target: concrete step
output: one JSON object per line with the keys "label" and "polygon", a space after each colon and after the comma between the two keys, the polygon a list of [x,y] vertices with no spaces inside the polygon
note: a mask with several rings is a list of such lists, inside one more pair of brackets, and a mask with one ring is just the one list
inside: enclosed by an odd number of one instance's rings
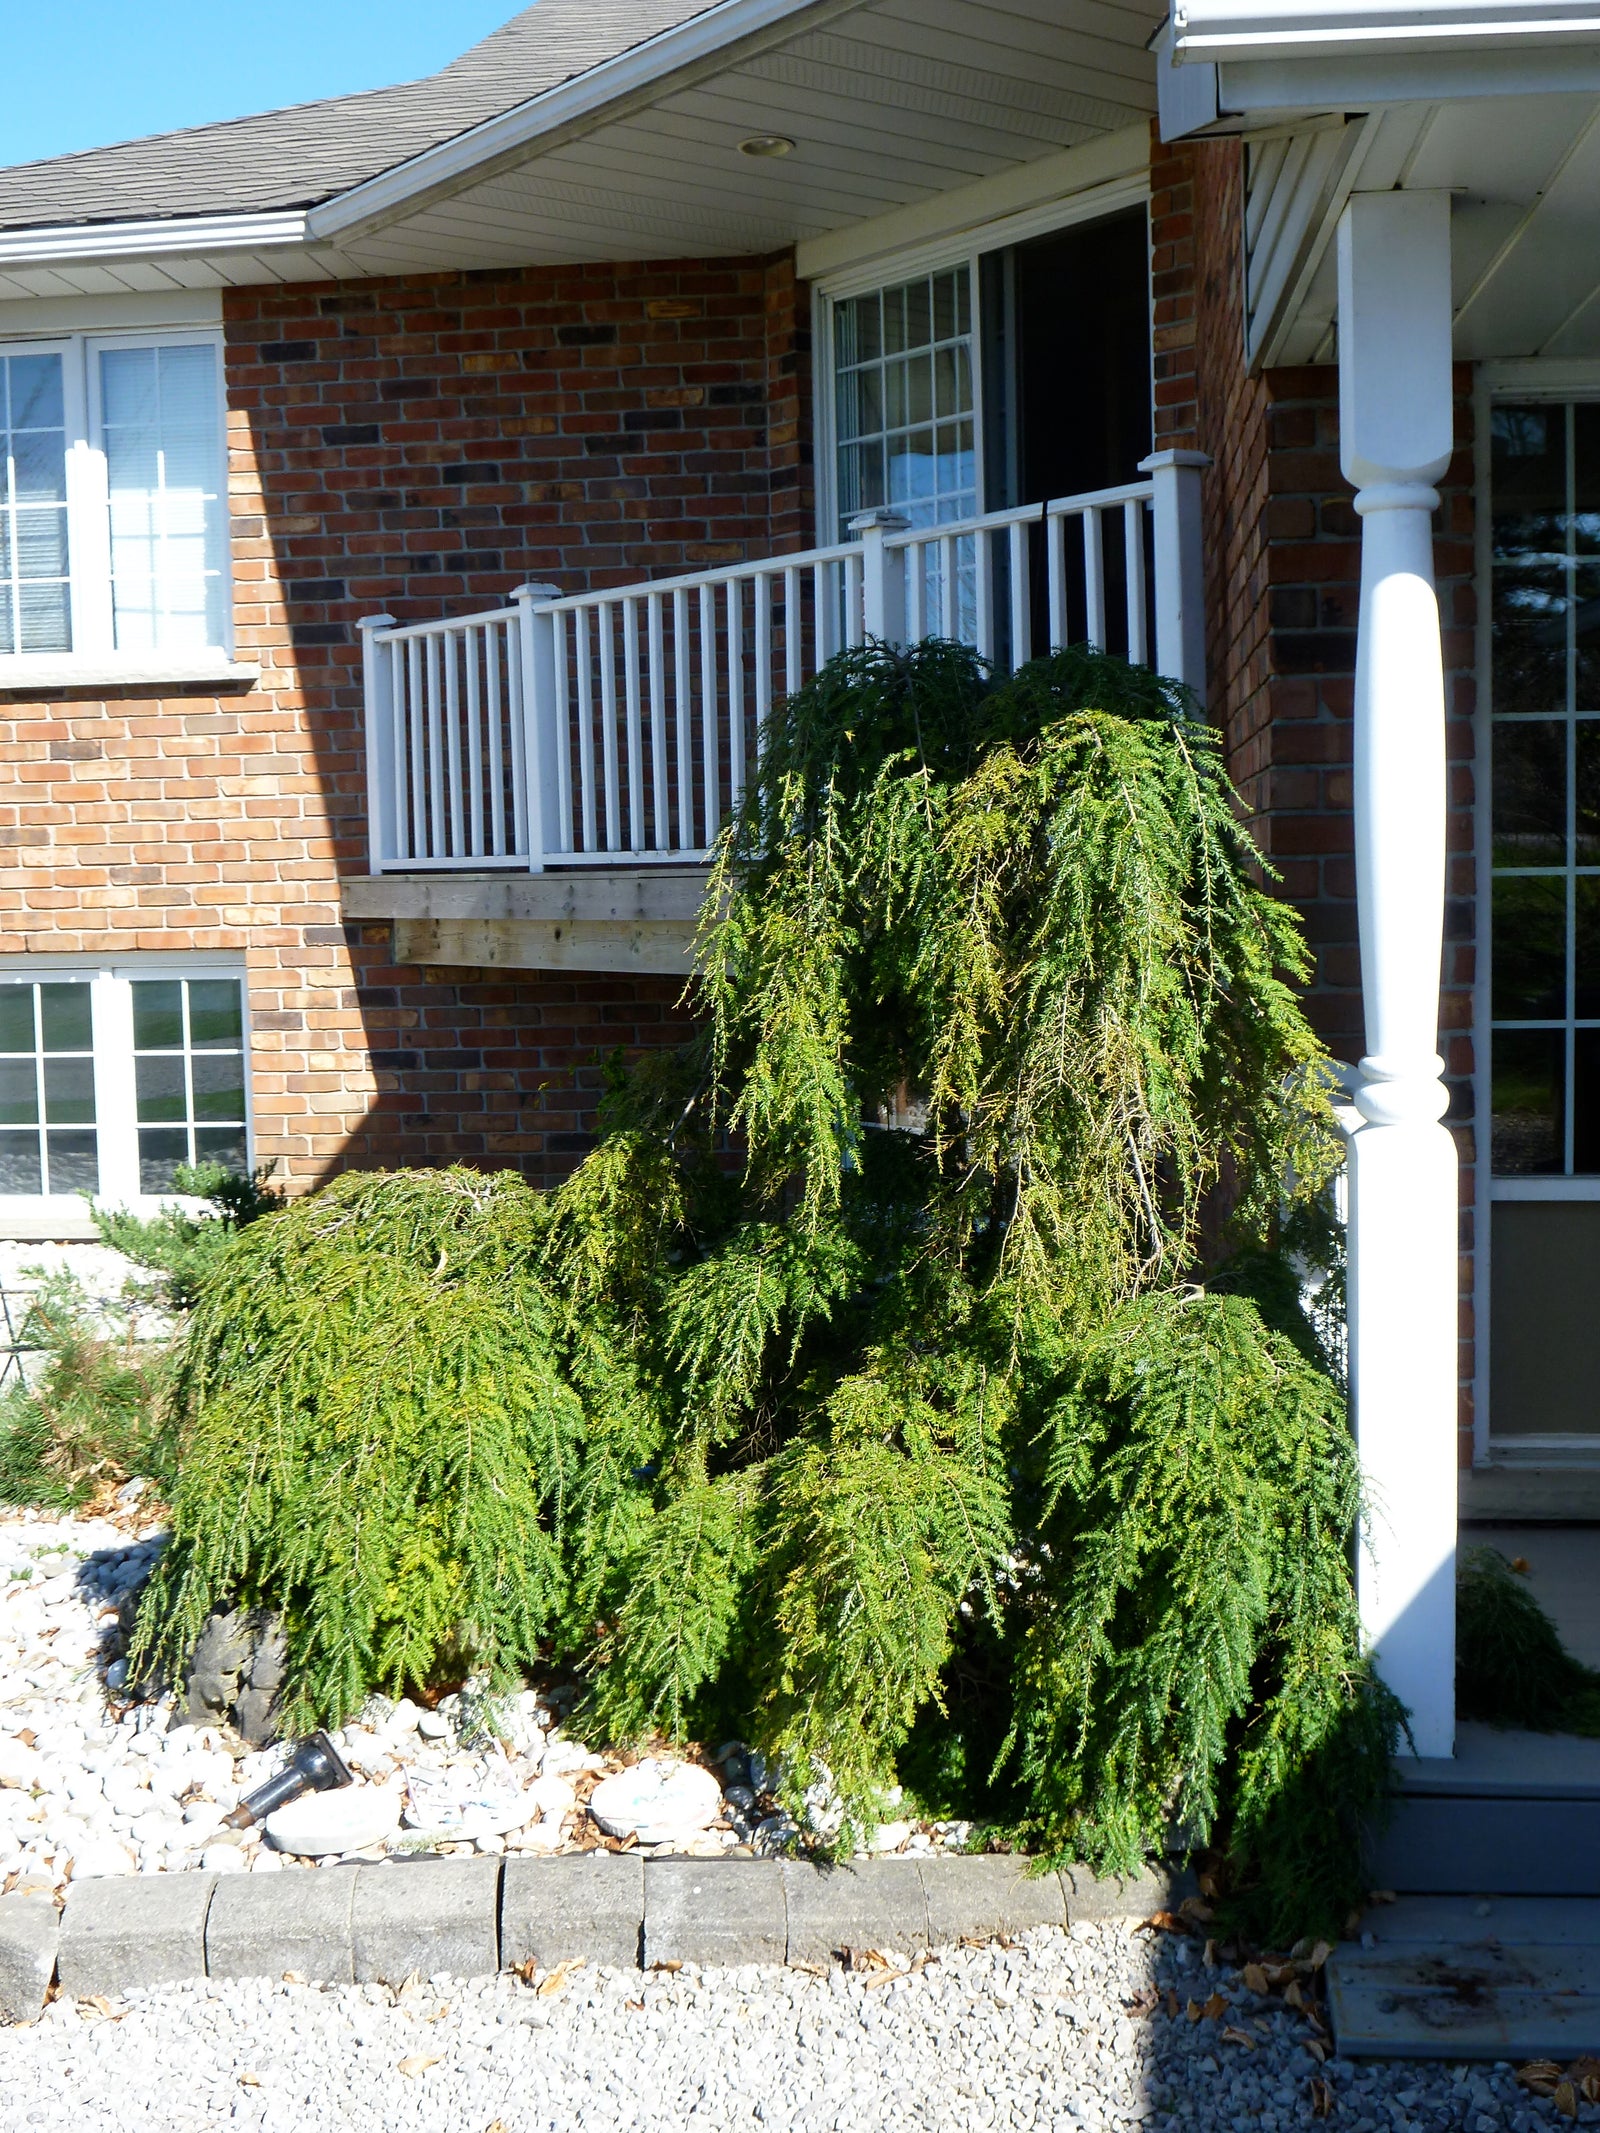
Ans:
{"label": "concrete step", "polygon": [[1485,1898],[1410,1897],[1366,1912],[1361,1943],[1342,1943],[1328,1963],[1329,2006],[1339,2051],[1347,2057],[1513,2060],[1547,2057],[1562,2062],[1600,2051],[1600,1910],[1587,1898]]}
{"label": "concrete step", "polygon": [[1402,1758],[1397,1767],[1397,1795],[1389,1825],[1375,1837],[1369,1870],[1372,1886],[1412,1894],[1560,1897],[1600,1896],[1600,1741],[1566,1736],[1534,1734],[1462,1724],[1455,1759]]}

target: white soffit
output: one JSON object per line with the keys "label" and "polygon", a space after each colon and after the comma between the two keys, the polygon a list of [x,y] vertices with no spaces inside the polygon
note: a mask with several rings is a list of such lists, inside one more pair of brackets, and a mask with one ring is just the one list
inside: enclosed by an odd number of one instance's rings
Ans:
{"label": "white soffit", "polygon": [[[1453,194],[1452,245],[1456,356],[1463,360],[1600,357],[1600,96],[1585,92],[1442,103],[1389,110],[1344,133],[1359,137],[1340,181],[1330,186],[1306,145],[1300,151],[1302,176],[1298,193],[1277,203],[1279,226],[1296,218],[1320,232],[1303,255],[1275,313],[1259,321],[1258,361],[1292,363],[1326,359],[1332,352],[1336,297],[1331,232],[1349,190],[1382,190],[1394,185]],[[1251,298],[1263,294],[1272,254],[1256,231],[1264,228],[1265,197],[1248,210]],[[1287,157],[1267,142],[1251,146],[1251,186],[1266,195],[1287,169]]]}
{"label": "white soffit", "polygon": [[[499,119],[315,210],[292,232],[277,218],[241,218],[224,245],[169,224],[157,244],[111,256],[116,227],[58,233],[27,231],[27,250],[0,236],[0,297],[396,274],[440,269],[762,254],[828,235],[991,179],[1147,121],[1156,104],[1149,12],[1128,0],[845,0],[808,8],[785,30],[796,8],[769,6],[769,32],[756,50],[735,46],[724,63],[665,72],[657,91],[635,80],[615,105],[579,117],[565,112],[576,83],[511,113],[525,135],[508,144]],[[793,153],[764,160],[740,155],[738,142],[757,133],[793,138]],[[533,123],[547,103],[552,129],[541,135]]]}
{"label": "white soffit", "polygon": [[194,289],[161,290],[148,293],[126,291],[109,295],[0,299],[0,339],[77,332],[98,332],[184,326],[214,326],[222,324],[222,291],[215,284]]}

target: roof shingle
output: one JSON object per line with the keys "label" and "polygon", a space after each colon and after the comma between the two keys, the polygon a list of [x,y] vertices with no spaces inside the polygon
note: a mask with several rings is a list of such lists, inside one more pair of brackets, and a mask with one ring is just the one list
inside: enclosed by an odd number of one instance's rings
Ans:
{"label": "roof shingle", "polygon": [[0,229],[288,210],[310,206],[397,165],[707,10],[714,0],[538,0],[438,73],[415,82],[321,101],[0,170]]}

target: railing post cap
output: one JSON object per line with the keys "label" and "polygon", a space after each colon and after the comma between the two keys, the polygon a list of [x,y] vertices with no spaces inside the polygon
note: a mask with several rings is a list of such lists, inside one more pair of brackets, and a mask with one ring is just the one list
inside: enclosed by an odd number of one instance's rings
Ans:
{"label": "railing post cap", "polygon": [[1196,450],[1177,448],[1167,448],[1152,453],[1138,463],[1138,471],[1142,473],[1153,473],[1169,467],[1207,468],[1212,464],[1212,455]]}
{"label": "railing post cap", "polygon": [[854,515],[847,523],[847,530],[854,535],[877,529],[887,533],[910,530],[912,521],[904,514],[887,507],[879,507]]}
{"label": "railing post cap", "polygon": [[396,618],[387,612],[360,618],[357,625],[363,632],[389,628],[396,625]]}
{"label": "railing post cap", "polygon": [[529,582],[514,588],[512,596],[515,600],[543,601],[556,599],[562,597],[562,589],[558,585],[542,582]]}

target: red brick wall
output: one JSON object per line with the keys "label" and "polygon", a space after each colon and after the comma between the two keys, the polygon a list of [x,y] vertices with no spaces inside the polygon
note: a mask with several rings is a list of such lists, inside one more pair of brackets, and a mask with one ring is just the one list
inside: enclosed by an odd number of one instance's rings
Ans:
{"label": "red brick wall", "polygon": [[598,1053],[670,1041],[686,1029],[675,980],[395,969],[386,927],[343,923],[339,879],[366,871],[358,616],[385,608],[408,619],[488,605],[529,577],[577,588],[804,544],[811,530],[807,313],[789,259],[481,273],[229,293],[225,307],[238,656],[263,670],[251,693],[0,704],[8,789],[0,808],[0,953],[236,952],[246,959],[251,994],[254,1108],[260,1154],[302,1184],[339,1165],[464,1160],[551,1177],[570,1167],[591,1126]]}
{"label": "red brick wall", "polygon": [[[1353,854],[1351,744],[1360,542],[1351,491],[1338,466],[1337,372],[1332,366],[1248,373],[1244,360],[1243,148],[1235,141],[1157,145],[1152,167],[1157,443],[1198,447],[1213,459],[1205,478],[1209,703],[1253,832],[1303,918],[1316,963],[1308,1009],[1335,1055],[1353,1063],[1364,1051]],[[1471,375],[1464,367],[1456,378],[1456,459],[1442,484],[1435,552],[1443,623],[1452,777],[1445,960],[1440,1004],[1441,1039],[1462,1166],[1462,1458],[1471,1456],[1475,1146],[1472,1116],[1474,579]]]}

